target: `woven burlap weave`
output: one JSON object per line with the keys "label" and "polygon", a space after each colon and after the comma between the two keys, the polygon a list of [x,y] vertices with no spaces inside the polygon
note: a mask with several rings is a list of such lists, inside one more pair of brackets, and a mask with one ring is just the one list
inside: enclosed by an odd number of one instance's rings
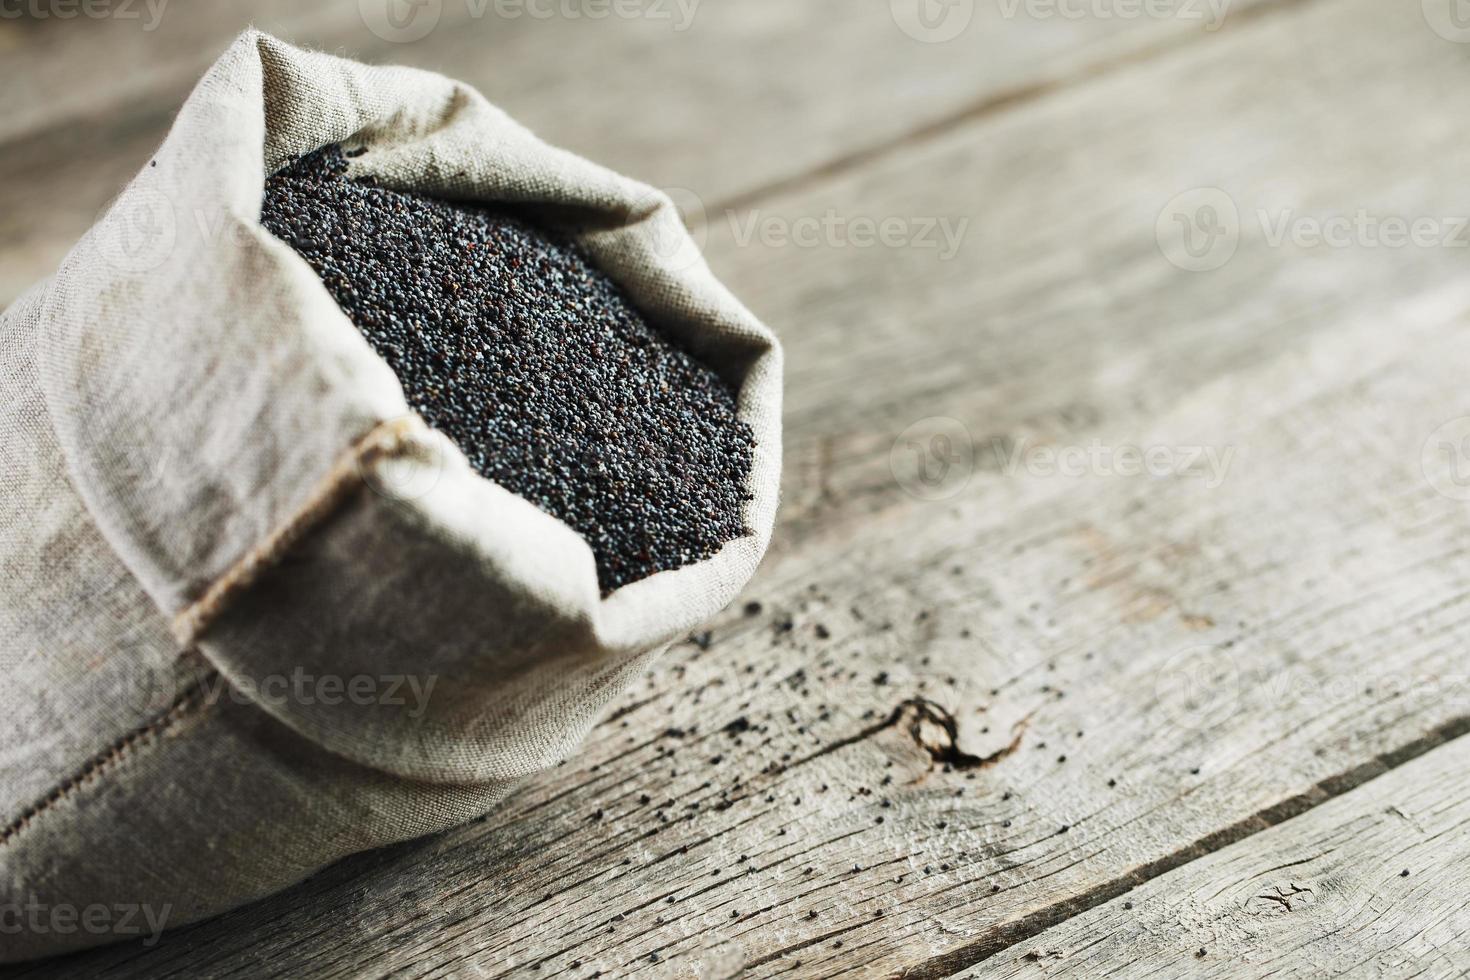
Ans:
{"label": "woven burlap weave", "polygon": [[[56,910],[131,905],[174,927],[272,892],[345,855],[452,826],[493,807],[513,781],[570,755],[608,703],[663,648],[733,600],[762,558],[775,517],[780,455],[780,351],[772,335],[711,276],[665,195],[544,143],[465,86],[423,70],[361,66],[249,32],[231,45],[184,104],[164,144],[52,276],[0,317],[0,663],[0,961],[23,959],[130,937],[112,918],[110,929],[62,928]],[[635,583],[601,599],[590,549],[570,528],[473,472],[460,451],[412,417],[396,378],[339,310],[309,266],[259,226],[263,178],[293,156],[336,141],[371,148],[351,165],[385,184],[454,199],[515,202],[574,236],[648,316],[738,386],[740,411],[758,440],[745,521],[753,532],[701,563]]]}

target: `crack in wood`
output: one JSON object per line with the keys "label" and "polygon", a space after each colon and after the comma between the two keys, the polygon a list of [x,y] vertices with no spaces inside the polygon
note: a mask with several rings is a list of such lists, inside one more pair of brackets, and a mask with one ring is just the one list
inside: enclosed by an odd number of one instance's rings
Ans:
{"label": "crack in wood", "polygon": [[900,702],[885,719],[867,727],[852,735],[835,741],[795,761],[771,768],[768,773],[772,776],[781,775],[815,760],[864,741],[890,729],[902,726],[913,742],[930,756],[930,767],[943,764],[958,770],[977,770],[989,768],[1011,756],[1019,747],[1032,716],[1028,714],[1013,726],[1013,738],[1007,745],[986,756],[977,756],[959,749],[958,721],[950,711],[932,700],[916,696]]}
{"label": "crack in wood", "polygon": [[858,929],[869,925],[869,922],[863,921],[836,929],[828,931],[766,955],[747,963],[745,969],[751,970],[795,953],[837,938]]}
{"label": "crack in wood", "polygon": [[1276,885],[1272,891],[1263,892],[1255,896],[1258,901],[1266,903],[1267,910],[1274,912],[1287,913],[1315,904],[1315,894],[1312,888],[1299,885],[1294,882],[1283,885]]}

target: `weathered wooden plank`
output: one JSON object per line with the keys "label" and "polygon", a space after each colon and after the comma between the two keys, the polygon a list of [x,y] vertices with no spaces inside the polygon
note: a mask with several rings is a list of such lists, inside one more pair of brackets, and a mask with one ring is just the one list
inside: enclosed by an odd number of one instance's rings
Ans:
{"label": "weathered wooden plank", "polygon": [[[1015,515],[905,515],[891,530],[927,544],[902,560],[862,545],[824,573],[782,562],[763,583],[772,611],[718,623],[709,652],[687,645],[601,729],[584,758],[537,782],[479,825],[337,866],[285,896],[169,937],[151,952],[106,951],[52,969],[98,968],[100,976],[252,976],[274,971],[329,976],[615,975],[642,966],[659,975],[829,975],[859,967],[937,977],[1070,913],[1070,902],[1098,900],[1338,794],[1466,726],[1454,686],[1467,637],[1465,520],[1420,483],[1404,431],[1424,431],[1469,347],[1463,322],[1435,322],[1435,306],[1340,333],[1335,350],[1314,350],[1206,393],[1154,432],[1189,430],[1228,402],[1247,405],[1231,437],[1251,453],[1230,481],[1230,501],[1181,479],[1145,489],[1085,480],[1091,503],[1053,486]],[[1194,687],[1209,669],[1177,658],[1198,648],[1216,662],[1224,688]],[[1338,532],[1301,524],[1315,508],[1343,522]],[[1347,466],[1319,467],[1345,443],[1363,448]],[[1384,331],[1406,334],[1399,358],[1381,351]],[[1264,410],[1241,397],[1259,385],[1276,393]],[[1441,300],[1448,309],[1470,304],[1464,291]],[[1031,596],[1058,596],[1031,610]]]}
{"label": "weathered wooden plank", "polygon": [[1463,977],[1470,962],[1470,892],[1463,871],[1470,858],[1470,739],[1461,738],[1313,811],[1175,871],[1020,945],[962,975],[970,980],[1038,977],[1227,977],[1236,980],[1271,977]]}
{"label": "weathered wooden plank", "polygon": [[[1066,17],[1027,14],[1038,0],[977,4],[965,30],[947,43],[924,43],[901,30],[887,0],[814,0],[798,4],[775,0],[704,4],[694,0],[629,0],[638,17],[538,17],[523,11],[595,9],[599,0],[442,0],[417,9],[441,11],[437,29],[412,44],[384,40],[366,27],[356,2],[310,5],[274,0],[247,8],[222,0],[165,5],[153,31],[144,1],[138,0],[138,19],[0,20],[0,85],[9,93],[0,131],[0,165],[10,178],[0,189],[0,306],[50,270],[162,138],[178,104],[218,50],[251,21],[295,40],[375,61],[415,64],[467,80],[549,139],[661,186],[692,188],[711,202],[740,196],[937,126],[1181,39],[1201,37],[1216,20],[1217,0],[1180,2],[1180,17]],[[1262,0],[1228,6],[1223,31],[1248,18]]]}
{"label": "weathered wooden plank", "polygon": [[[969,208],[986,187],[1007,188],[986,214],[1003,223],[944,266],[915,250],[851,251],[710,245],[715,262],[789,336],[792,359],[793,514],[758,588],[766,609],[715,623],[709,651],[686,645],[613,716],[578,761],[539,779],[481,824],[338,866],[283,897],[165,939],[160,949],[107,951],[77,962],[118,975],[252,975],[269,970],[428,976],[617,971],[831,974],[848,967],[949,972],[1132,884],[1340,792],[1463,727],[1464,707],[1447,687],[1465,640],[1466,529],[1462,505],[1426,484],[1419,461],[1430,432],[1456,410],[1466,296],[1452,250],[1274,249],[1249,230],[1234,260],[1213,274],[1184,274],[1162,261],[1152,237],[1156,215],[1180,185],[1220,183],[1245,207],[1289,201],[1300,209],[1385,208],[1404,217],[1467,213],[1448,175],[1466,163],[1449,127],[1401,108],[1464,83],[1461,59],[1393,11],[1358,0],[1309,7],[1198,51],[976,125],[775,205],[766,214],[819,214],[837,194],[879,216],[925,214],[945,188]],[[1225,480],[1012,476],[982,468],[961,493],[937,502],[909,501],[882,471],[901,424],[932,414],[955,415],[984,446],[991,431],[1017,442],[1237,449]],[[1069,124],[1089,155],[1071,184],[1037,168]],[[1311,126],[1305,92],[1325,84],[1360,115]],[[1301,57],[1303,36],[1337,53],[1331,62]],[[1224,697],[1203,697],[1186,682],[1219,676]]]}
{"label": "weathered wooden plank", "polygon": [[[1368,218],[1428,218],[1458,246],[1455,217],[1470,214],[1470,197],[1456,186],[1460,140],[1437,114],[1402,109],[1441,103],[1463,79],[1463,50],[1431,34],[1417,11],[1384,6],[1376,11],[1308,12],[1177,54],[1165,65],[1050,98],[874,163],[859,173],[730,213],[711,206],[705,251],[731,287],[784,333],[788,348],[788,478],[779,548],[802,548],[805,536],[883,509],[904,495],[890,469],[890,448],[908,426],[930,416],[952,416],[967,425],[977,446],[1077,441],[1167,410],[1214,376],[1248,370],[1320,330],[1461,276],[1466,249],[1274,246],[1268,237],[1282,221]],[[1241,244],[1227,264],[1212,272],[1184,272],[1161,258],[1155,224],[1174,195],[1201,187],[1224,187],[1241,215]],[[818,248],[765,244],[749,223],[776,231],[828,218],[896,220],[917,238],[931,219],[968,223],[958,252],[946,261],[938,232],[923,247],[855,247],[838,234]],[[986,479],[969,487],[1007,507],[1014,482]],[[1353,113],[1323,112],[1322,92],[1355,91]],[[1289,36],[1277,24],[1319,24],[1324,33]],[[1430,147],[1391,163],[1392,147]],[[981,452],[975,466],[995,471],[990,452]]]}

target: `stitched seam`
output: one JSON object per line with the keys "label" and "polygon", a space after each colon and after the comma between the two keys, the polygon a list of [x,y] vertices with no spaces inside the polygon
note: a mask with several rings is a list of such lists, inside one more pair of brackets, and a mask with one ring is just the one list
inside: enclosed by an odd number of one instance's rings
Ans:
{"label": "stitched seam", "polygon": [[51,809],[91,781],[117,766],[134,750],[156,738],[198,709],[211,703],[206,696],[208,686],[219,681],[218,672],[211,670],[181,695],[166,709],[151,721],[118,739],[110,746],[85,763],[77,772],[60,783],[24,811],[0,832],[0,846],[5,846],[31,825],[35,818]]}
{"label": "stitched seam", "polygon": [[267,570],[351,495],[366,483],[368,469],[378,460],[411,454],[424,448],[413,438],[427,429],[418,416],[406,416],[379,424],[335,462],[325,477],[317,483],[299,509],[279,527],[261,540],[204,591],[200,598],[176,615],[171,624],[175,637],[186,647],[194,646],[204,631],[223,614],[233,599],[246,590]]}
{"label": "stitched seam", "polygon": [[[378,460],[410,454],[424,448],[413,438],[427,428],[415,415],[380,423],[341,456],[292,517],[253,547],[205,591],[201,598],[178,614],[170,625],[190,656],[199,635],[226,610],[231,600],[249,587],[312,529],[366,482],[369,467]],[[10,843],[40,816],[95,779],[113,769],[138,748],[154,740],[195,711],[210,704],[206,689],[221,678],[213,668],[151,721],[121,737],[23,811],[0,831],[0,848]]]}

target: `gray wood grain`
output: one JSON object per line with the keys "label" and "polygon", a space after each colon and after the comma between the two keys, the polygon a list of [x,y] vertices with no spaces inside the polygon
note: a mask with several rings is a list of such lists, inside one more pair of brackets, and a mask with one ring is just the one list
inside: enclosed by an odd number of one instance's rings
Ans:
{"label": "gray wood grain", "polygon": [[[1470,529],[1452,466],[1430,434],[1462,413],[1469,296],[1462,249],[1272,246],[1254,212],[1438,219],[1470,214],[1461,179],[1470,151],[1442,108],[1467,81],[1463,52],[1429,32],[1418,10],[1362,0],[1322,0],[1246,20],[1207,40],[955,124],[725,214],[713,197],[704,221],[712,264],[787,340],[790,359],[786,509],[775,549],[751,591],[760,611],[730,610],[701,642],[683,645],[604,722],[583,752],[471,827],[342,863],[284,895],[173,935],[149,952],[127,946],[11,975],[87,970],[106,976],[479,976],[891,974],[934,978],[1005,958],[1014,945],[1162,876],[1373,782],[1469,728],[1463,681]],[[972,220],[953,258],[924,247],[795,246],[736,239],[749,216],[785,224],[830,213],[840,218]],[[1155,223],[1173,195],[1201,185],[1225,189],[1244,219],[1238,252],[1216,271],[1184,272],[1163,259]],[[1217,485],[1205,475],[1124,476],[1098,465],[1074,478],[1005,468],[1016,448],[1087,449],[1096,444],[1231,455]],[[903,430],[931,416],[952,417],[976,452],[964,484],[927,501]],[[1323,113],[1323,91],[1352,112]]]}
{"label": "gray wood grain", "polygon": [[[441,0],[438,29],[414,43],[387,42],[366,29],[357,0],[318,5],[272,0],[245,5],[219,0],[167,4],[151,32],[143,0],[135,0],[140,20],[0,20],[0,80],[7,93],[7,112],[0,117],[0,166],[10,178],[0,188],[0,306],[51,270],[124,183],[145,164],[195,80],[233,36],[252,22],[301,43],[373,61],[412,64],[464,79],[546,138],[659,186],[690,189],[711,202],[739,198],[827,167],[851,166],[872,150],[1177,42],[1208,39],[1209,18],[1040,18],[981,2],[963,33],[944,44],[923,43],[900,30],[887,0],[741,0],[739,4],[695,2],[685,30],[673,0],[641,0],[638,8],[672,15],[608,19],[508,16],[502,10],[583,8],[581,0]],[[1224,32],[1259,8],[1288,0],[1250,0],[1233,4]]]}
{"label": "gray wood grain", "polygon": [[1470,959],[1470,898],[1462,870],[1470,860],[1470,740],[1461,739],[1305,815],[1188,865],[1011,949],[961,977],[965,980],[1041,977],[1360,978],[1397,977],[1447,978],[1464,976]]}

